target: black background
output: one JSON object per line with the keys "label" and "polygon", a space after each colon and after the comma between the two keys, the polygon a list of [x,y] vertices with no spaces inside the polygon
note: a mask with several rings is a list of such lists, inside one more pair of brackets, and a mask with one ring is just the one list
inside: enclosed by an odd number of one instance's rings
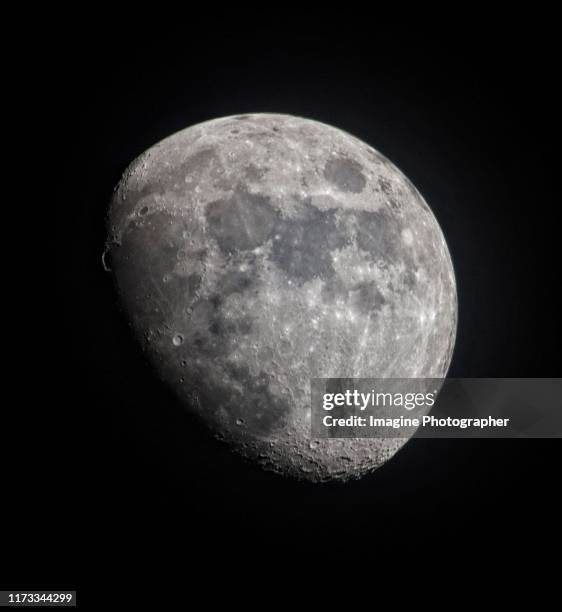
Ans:
{"label": "black background", "polygon": [[48,467],[32,470],[35,485],[62,482],[76,504],[46,489],[42,500],[13,502],[13,524],[33,524],[27,537],[49,532],[69,546],[22,557],[14,568],[51,580],[85,586],[97,570],[104,578],[149,575],[174,566],[181,574],[189,563],[242,574],[286,556],[315,566],[332,559],[351,564],[355,554],[369,552],[375,567],[393,552],[427,552],[442,547],[486,553],[551,541],[556,530],[560,459],[557,440],[412,440],[388,464],[356,483],[317,485],[293,482],[260,471],[229,453],[199,429],[151,374],[116,307],[111,280],[101,267],[105,209],[123,170],[138,154],[175,131],[210,118],[246,112],[282,112],[316,119],[346,130],[374,146],[405,172],[426,198],[444,231],[455,267],[459,296],[459,327],[450,377],[538,377],[559,375],[560,305],[557,294],[559,282],[559,107],[553,37],[544,23],[476,25],[462,29],[455,20],[433,34],[382,21],[361,28],[358,23],[302,28],[263,15],[256,28],[243,29],[226,21],[219,30],[197,20],[172,30],[106,28],[87,36],[79,32],[60,47],[52,86],[61,114],[54,152],[58,170],[55,186],[57,284],[62,294],[55,310],[64,331],[45,367],[51,383],[47,397],[69,412],[63,432],[72,427],[88,443],[70,444],[62,436],[50,447]]}

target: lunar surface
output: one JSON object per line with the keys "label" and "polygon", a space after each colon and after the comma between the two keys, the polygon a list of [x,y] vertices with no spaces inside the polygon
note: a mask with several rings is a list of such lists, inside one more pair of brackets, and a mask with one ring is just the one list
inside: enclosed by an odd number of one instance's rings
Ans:
{"label": "lunar surface", "polygon": [[278,114],[254,114],[222,118],[195,125],[165,139],[138,157],[124,173],[110,205],[104,265],[113,272],[121,302],[138,339],[163,380],[175,391],[185,406],[234,449],[269,470],[314,482],[357,478],[383,464],[399,450],[406,439],[311,439],[310,379],[322,377],[406,378],[413,377],[441,378],[446,375],[452,355],[457,323],[457,302],[453,267],[441,229],[421,195],[397,168],[373,148],[339,129],[311,120]]}

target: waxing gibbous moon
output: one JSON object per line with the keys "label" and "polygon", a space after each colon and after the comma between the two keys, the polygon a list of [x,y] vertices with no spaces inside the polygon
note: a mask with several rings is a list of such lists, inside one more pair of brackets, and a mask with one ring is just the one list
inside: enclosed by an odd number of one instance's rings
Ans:
{"label": "waxing gibbous moon", "polygon": [[184,405],[236,451],[271,471],[316,482],[356,478],[380,466],[398,451],[406,439],[312,439],[310,424],[310,379],[323,377],[370,378],[444,378],[450,364],[456,331],[457,303],[454,273],[444,236],[428,205],[407,178],[379,152],[346,132],[316,121],[280,114],[253,114],[216,119],[181,130],[146,151],[128,167],[114,194],[108,216],[109,235],[104,256],[105,265],[113,271],[120,300],[137,337],[163,381],[175,391]]}

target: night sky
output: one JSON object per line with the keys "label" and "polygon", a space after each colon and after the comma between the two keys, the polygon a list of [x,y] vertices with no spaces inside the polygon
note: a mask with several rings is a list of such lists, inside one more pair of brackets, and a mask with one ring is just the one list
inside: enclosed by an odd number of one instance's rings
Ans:
{"label": "night sky", "polygon": [[[61,176],[52,195],[57,227],[57,285],[65,298],[57,312],[66,331],[48,368],[58,402],[73,415],[73,424],[93,443],[56,446],[56,466],[79,510],[48,492],[37,533],[50,529],[62,539],[84,537],[93,554],[75,541],[72,554],[38,555],[33,564],[37,576],[55,576],[60,569],[74,585],[82,580],[76,558],[102,567],[115,577],[124,569],[149,574],[153,566],[191,559],[231,565],[234,558],[242,564],[303,549],[313,562],[372,547],[374,560],[395,550],[427,550],[453,543],[455,547],[479,552],[492,545],[507,550],[533,538],[549,539],[555,515],[555,482],[559,482],[559,446],[557,440],[411,440],[390,462],[362,480],[344,485],[314,485],[284,480],[239,460],[203,432],[152,374],[116,306],[111,277],[103,272],[104,214],[113,189],[129,162],[157,141],[184,127],[215,117],[250,112],[280,112],[311,118],[342,128],[375,147],[402,170],[429,203],[446,237],[455,269],[459,301],[458,331],[450,377],[544,377],[560,375],[559,230],[559,94],[555,93],[553,41],[532,23],[533,41],[516,29],[481,28],[477,35],[450,30],[446,36],[413,36],[391,30],[358,33],[349,23],[337,37],[332,30],[286,29],[269,19],[266,26],[247,33],[228,26],[211,34],[193,23],[185,36],[113,36],[75,37],[60,49],[55,94],[61,98],[61,129],[55,154]],[[12,524],[28,520],[38,509],[28,498],[13,506]],[[48,476],[38,471],[33,482],[42,483]]]}

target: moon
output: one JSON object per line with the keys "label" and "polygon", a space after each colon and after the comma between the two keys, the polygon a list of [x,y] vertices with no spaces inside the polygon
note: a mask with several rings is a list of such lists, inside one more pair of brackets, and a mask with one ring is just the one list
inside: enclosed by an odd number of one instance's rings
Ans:
{"label": "moon", "polygon": [[446,376],[453,352],[457,321],[457,297],[453,267],[443,233],[423,197],[395,165],[370,146],[340,129],[312,120],[281,114],[251,114],[214,119],[177,132],[141,154],[125,172],[110,202],[104,266],[112,271],[121,303],[138,340],[163,381],[172,388],[188,410],[199,417],[216,437],[268,471],[315,482],[356,479],[387,462],[404,444],[407,439],[313,439],[311,435],[310,378],[441,378]]}

